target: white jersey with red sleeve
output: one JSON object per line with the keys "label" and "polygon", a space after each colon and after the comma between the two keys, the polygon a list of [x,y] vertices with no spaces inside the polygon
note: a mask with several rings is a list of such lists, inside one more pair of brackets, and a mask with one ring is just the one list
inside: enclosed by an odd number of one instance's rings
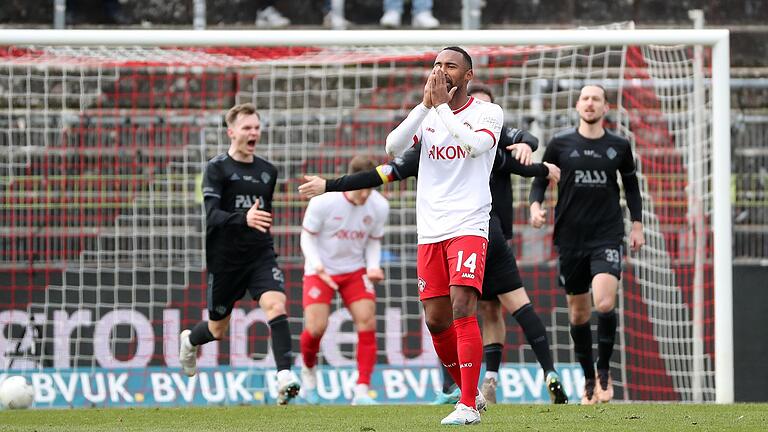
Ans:
{"label": "white jersey with red sleeve", "polygon": [[472,158],[449,131],[435,109],[431,109],[422,123],[414,139],[422,141],[417,184],[417,231],[419,244],[429,244],[464,235],[476,235],[487,239],[491,198],[489,182],[495,154],[495,146],[498,141],[503,123],[503,111],[500,106],[470,97],[466,104],[452,113],[465,126],[475,133],[487,133],[493,138],[494,148]]}
{"label": "white jersey with red sleeve", "polygon": [[[317,237],[317,246],[322,264],[329,275],[347,274],[373,265],[365,262],[365,248],[369,239],[381,239],[384,234],[384,227],[388,219],[389,205],[387,199],[374,190],[363,205],[355,205],[346,196],[345,192],[331,192],[312,198],[309,202],[302,224],[303,230]],[[317,272],[306,259],[304,275],[312,275]],[[377,268],[379,263],[373,263]]]}

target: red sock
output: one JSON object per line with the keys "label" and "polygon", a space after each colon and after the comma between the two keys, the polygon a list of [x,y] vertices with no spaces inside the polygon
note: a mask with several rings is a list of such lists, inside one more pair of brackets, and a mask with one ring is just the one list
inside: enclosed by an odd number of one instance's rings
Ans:
{"label": "red sock", "polygon": [[457,336],[453,323],[449,328],[441,332],[431,334],[436,353],[444,366],[459,387],[461,387],[462,378],[459,367],[459,359],[457,349]]}
{"label": "red sock", "polygon": [[371,375],[373,371],[376,360],[377,352],[375,332],[372,330],[367,331],[359,331],[358,334],[357,357],[358,369],[359,374],[357,382],[359,384],[363,384],[370,385]]}
{"label": "red sock", "polygon": [[321,338],[314,338],[306,329],[301,333],[300,340],[300,347],[304,364],[306,367],[311,368],[317,364],[317,355],[319,351],[319,347]]}
{"label": "red sock", "polygon": [[475,408],[476,402],[475,400],[481,367],[483,348],[481,335],[476,316],[460,318],[453,321],[456,332],[458,357],[460,366],[461,384],[461,398],[460,402],[467,406]]}

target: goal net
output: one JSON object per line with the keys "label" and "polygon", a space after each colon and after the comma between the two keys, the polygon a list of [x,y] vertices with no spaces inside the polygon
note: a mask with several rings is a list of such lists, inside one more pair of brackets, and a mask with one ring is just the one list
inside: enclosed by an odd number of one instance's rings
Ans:
{"label": "goal net", "polygon": [[[265,316],[248,297],[236,305],[228,338],[202,347],[199,365],[212,374],[190,390],[178,373],[178,333],[206,316],[204,220],[200,186],[205,161],[229,147],[223,115],[234,103],[255,102],[266,128],[256,152],[279,168],[273,234],[286,281],[291,329],[298,358],[298,336],[302,328],[300,226],[306,203],[295,190],[305,174],[342,175],[351,156],[364,154],[384,163],[384,138],[420,99],[425,77],[440,46],[313,46],[310,40],[302,47],[109,47],[70,45],[0,46],[0,323],[0,368],[30,375],[38,391],[37,406],[139,403],[152,392],[155,403],[170,402],[150,386],[165,385],[185,397],[184,390],[215,393],[219,369],[268,371],[273,365]],[[609,127],[628,137],[634,147],[644,203],[645,249],[627,257],[620,291],[617,347],[611,364],[618,400],[711,401],[715,399],[711,109],[710,50],[683,44],[659,46],[613,45],[606,29],[605,45],[466,46],[474,59],[476,80],[491,85],[508,125],[530,129],[545,144],[554,134],[578,123],[574,105],[583,83],[602,83],[611,103]],[[386,279],[377,289],[378,369],[428,370],[429,390],[413,398],[428,401],[437,382],[437,360],[423,322],[416,284],[415,182],[411,180],[382,188],[392,207],[383,245]],[[529,180],[515,179],[514,245],[526,288],[547,329],[557,365],[570,368],[568,390],[575,401],[584,382],[572,351],[564,293],[557,285],[556,255],[551,245],[551,229],[535,230],[526,225]],[[342,369],[354,365],[356,337],[348,314],[336,302],[321,350],[320,363]],[[515,321],[507,315],[506,366],[536,361]],[[523,373],[502,374],[503,401],[537,401],[543,389],[516,392]],[[268,378],[248,378],[244,400],[269,400]],[[127,372],[131,374],[115,393],[98,393]],[[84,392],[80,399],[66,392],[76,387]],[[376,389],[383,398],[388,377]],[[133,376],[144,376],[143,384],[133,384]],[[225,391],[218,401],[232,401]]]}

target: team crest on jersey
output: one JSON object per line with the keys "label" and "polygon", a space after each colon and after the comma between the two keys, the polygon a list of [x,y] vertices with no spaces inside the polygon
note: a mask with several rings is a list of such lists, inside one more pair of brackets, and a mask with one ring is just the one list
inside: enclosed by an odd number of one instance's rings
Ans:
{"label": "team crest on jersey", "polygon": [[612,160],[613,159],[617,156],[617,152],[616,151],[613,147],[609,147],[607,151],[606,152],[607,157]]}
{"label": "team crest on jersey", "polygon": [[371,216],[370,215],[366,215],[363,219],[363,223],[366,225],[370,225],[371,224],[373,220]]}
{"label": "team crest on jersey", "polygon": [[260,176],[263,183],[269,183],[271,179],[271,178],[270,174],[266,172],[262,172]]}
{"label": "team crest on jersey", "polygon": [[426,281],[420,277],[418,279],[418,288],[419,292],[423,293],[425,291],[426,287]]}

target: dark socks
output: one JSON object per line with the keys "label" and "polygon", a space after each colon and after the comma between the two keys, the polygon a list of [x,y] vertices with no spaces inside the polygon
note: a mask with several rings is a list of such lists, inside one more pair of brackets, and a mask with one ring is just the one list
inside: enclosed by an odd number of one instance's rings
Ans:
{"label": "dark socks", "polygon": [[483,349],[485,358],[486,368],[486,372],[498,372],[500,367],[503,345],[499,343],[493,343],[484,346]]}
{"label": "dark socks", "polygon": [[578,325],[571,324],[570,333],[574,343],[574,349],[576,358],[584,371],[585,379],[595,379],[595,372],[592,351],[592,335],[589,320],[586,323]]}
{"label": "dark socks", "polygon": [[192,328],[191,333],[189,338],[190,342],[193,346],[199,346],[204,344],[215,340],[215,337],[211,333],[208,327],[208,321],[200,321]]}
{"label": "dark socks", "polygon": [[271,335],[272,349],[278,371],[291,368],[292,360],[292,352],[291,337],[289,329],[288,319],[286,315],[281,315],[269,321]]}
{"label": "dark socks", "polygon": [[546,333],[546,328],[530,302],[513,313],[513,316],[517,321],[525,334],[527,340],[535,354],[537,359],[545,373],[555,370],[551,352]]}
{"label": "dark socks", "polygon": [[610,360],[614,347],[617,324],[617,315],[614,309],[609,312],[601,313],[598,314],[598,353],[597,370],[608,370],[610,367]]}

